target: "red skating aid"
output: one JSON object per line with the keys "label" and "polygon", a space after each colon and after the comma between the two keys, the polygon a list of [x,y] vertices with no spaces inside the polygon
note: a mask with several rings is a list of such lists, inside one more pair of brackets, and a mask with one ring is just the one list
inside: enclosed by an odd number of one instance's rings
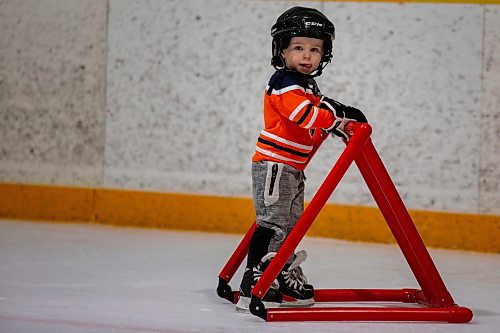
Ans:
{"label": "red skating aid", "polygon": [[[322,184],[299,220],[253,289],[250,309],[251,313],[267,321],[404,321],[466,323],[472,320],[473,314],[471,310],[457,305],[448,291],[381,159],[370,138],[372,127],[367,123],[349,123],[347,131],[353,133],[343,152]],[[397,242],[421,289],[323,289],[315,290],[314,303],[331,302],[387,302],[414,303],[421,307],[331,307],[316,306],[308,308],[265,308],[261,300],[322,209],[354,160]],[[253,231],[256,227],[255,222],[249,230],[219,275],[219,283],[217,291],[220,296],[234,303],[238,301],[238,292],[230,290],[229,282],[246,256]],[[314,135],[318,143],[317,149],[326,136],[318,130]]]}

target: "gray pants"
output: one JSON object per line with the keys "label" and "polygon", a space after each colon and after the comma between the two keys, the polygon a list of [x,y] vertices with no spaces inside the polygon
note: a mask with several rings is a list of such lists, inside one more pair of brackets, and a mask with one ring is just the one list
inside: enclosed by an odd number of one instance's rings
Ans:
{"label": "gray pants", "polygon": [[256,216],[256,221],[257,225],[274,230],[274,235],[269,244],[268,252],[276,252],[280,247],[304,211],[304,175],[303,171],[298,170],[291,166],[285,164],[267,161],[252,162],[253,200]]}

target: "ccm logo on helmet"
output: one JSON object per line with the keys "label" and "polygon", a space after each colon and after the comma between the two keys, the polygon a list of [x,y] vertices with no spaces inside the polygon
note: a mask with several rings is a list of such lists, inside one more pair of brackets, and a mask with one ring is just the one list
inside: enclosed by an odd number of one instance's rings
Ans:
{"label": "ccm logo on helmet", "polygon": [[312,26],[314,26],[323,27],[323,23],[316,22],[310,21],[305,21],[304,24],[306,28],[308,28]]}

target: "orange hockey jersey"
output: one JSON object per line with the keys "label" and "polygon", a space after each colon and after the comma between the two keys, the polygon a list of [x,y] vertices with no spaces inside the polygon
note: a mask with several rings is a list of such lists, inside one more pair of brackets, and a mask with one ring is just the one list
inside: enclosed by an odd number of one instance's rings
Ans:
{"label": "orange hockey jersey", "polygon": [[278,71],[271,77],[264,96],[264,128],[261,132],[256,145],[255,153],[252,158],[253,162],[265,160],[288,164],[299,170],[303,170],[308,162],[313,146],[312,129],[327,129],[333,126],[335,117],[329,110],[318,108],[321,98],[314,79],[308,79],[297,73],[286,71]]}

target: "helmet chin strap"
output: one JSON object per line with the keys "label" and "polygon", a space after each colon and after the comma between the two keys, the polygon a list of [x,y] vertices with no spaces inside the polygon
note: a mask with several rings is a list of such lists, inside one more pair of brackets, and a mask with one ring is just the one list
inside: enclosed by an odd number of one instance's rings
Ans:
{"label": "helmet chin strap", "polygon": [[287,72],[294,72],[298,74],[307,78],[313,78],[321,75],[323,70],[326,66],[329,63],[321,63],[319,67],[311,74],[307,74],[299,72],[295,70],[289,68],[285,65],[284,67],[279,67],[275,66],[276,71],[277,70],[281,70]]}
{"label": "helmet chin strap", "polygon": [[324,67],[320,66],[313,74],[304,74],[311,78],[313,78],[321,75],[322,73],[322,71]]}
{"label": "helmet chin strap", "polygon": [[327,62],[323,61],[324,62],[321,62],[318,68],[314,74],[309,74],[310,77],[313,78],[321,75],[323,70],[330,62],[331,61]]}

